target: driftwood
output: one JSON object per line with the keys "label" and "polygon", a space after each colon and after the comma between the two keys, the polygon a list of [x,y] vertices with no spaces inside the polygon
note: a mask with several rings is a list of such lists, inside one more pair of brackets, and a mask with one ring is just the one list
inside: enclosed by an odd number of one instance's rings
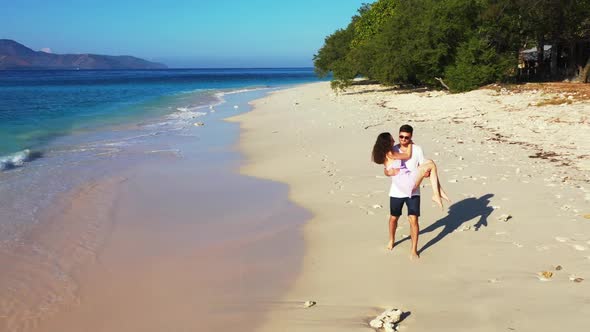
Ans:
{"label": "driftwood", "polygon": [[450,89],[444,82],[441,78],[435,77],[435,80],[439,81],[444,88],[450,91]]}

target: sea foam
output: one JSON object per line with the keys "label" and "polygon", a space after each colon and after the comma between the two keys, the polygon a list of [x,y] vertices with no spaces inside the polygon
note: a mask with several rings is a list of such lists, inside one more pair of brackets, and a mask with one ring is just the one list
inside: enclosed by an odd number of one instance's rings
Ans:
{"label": "sea foam", "polygon": [[24,166],[25,163],[41,157],[41,153],[39,152],[31,151],[30,149],[26,149],[10,155],[4,156],[0,156],[0,171],[4,171]]}

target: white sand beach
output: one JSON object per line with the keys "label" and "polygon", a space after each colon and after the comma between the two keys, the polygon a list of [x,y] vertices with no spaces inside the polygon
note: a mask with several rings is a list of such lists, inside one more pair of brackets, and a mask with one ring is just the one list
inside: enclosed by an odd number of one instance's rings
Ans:
{"label": "white sand beach", "polygon": [[[254,111],[230,119],[241,123],[240,149],[246,154],[248,162],[241,170],[244,174],[288,183],[293,201],[311,211],[315,215],[304,227],[306,249],[302,271],[295,284],[278,303],[272,305],[259,331],[371,331],[367,322],[387,308],[401,308],[406,314],[399,326],[400,331],[585,331],[590,323],[590,110],[589,93],[553,92],[527,85],[511,90],[496,87],[459,94],[431,91],[394,89],[373,85],[355,86],[342,93],[335,93],[326,82],[300,86],[277,92],[254,102]],[[420,242],[421,260],[409,260],[409,228],[404,211],[397,234],[397,244],[393,251],[386,251],[389,178],[383,176],[382,167],[371,162],[370,151],[377,135],[387,130],[396,136],[399,126],[406,123],[414,126],[414,141],[423,147],[426,157],[438,162],[442,184],[454,201],[441,212],[431,203],[429,185],[423,187]],[[305,309],[302,303],[308,300],[318,301],[316,306]],[[541,272],[552,272],[549,278],[540,277]]]}

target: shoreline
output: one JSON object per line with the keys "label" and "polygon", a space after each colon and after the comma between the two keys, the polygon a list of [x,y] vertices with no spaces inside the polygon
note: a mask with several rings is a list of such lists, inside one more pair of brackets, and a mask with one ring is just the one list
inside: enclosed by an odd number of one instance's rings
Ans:
{"label": "shoreline", "polygon": [[[0,329],[11,331],[76,331],[131,330],[154,331],[191,328],[211,330],[239,324],[245,329],[253,329],[265,309],[291,282],[298,269],[302,242],[299,235],[300,222],[308,217],[306,212],[289,202],[284,184],[241,176],[237,171],[242,158],[234,149],[239,130],[235,124],[224,123],[224,117],[241,112],[249,100],[263,96],[266,91],[249,91],[224,95],[224,103],[215,107],[217,112],[199,120],[208,122],[204,127],[191,126],[179,134],[162,135],[124,152],[125,163],[59,196],[60,205],[53,201],[50,209],[39,211],[42,217],[18,244],[18,252],[0,247],[0,262],[12,268],[0,277],[0,293],[4,294],[0,303]],[[289,268],[278,270],[272,268],[279,263],[289,263]]]}
{"label": "shoreline", "polygon": [[[582,100],[572,104],[537,106],[533,104],[552,97],[552,93],[479,90],[470,93],[451,95],[436,91],[407,91],[377,86],[357,86],[337,95],[323,82],[303,85],[274,93],[253,102],[254,110],[231,118],[241,125],[240,148],[248,158],[241,173],[289,184],[289,199],[314,213],[304,227],[305,251],[303,268],[294,286],[270,311],[264,324],[256,331],[366,331],[369,321],[386,308],[398,307],[408,314],[400,326],[415,331],[455,331],[542,330],[555,323],[555,316],[560,317],[560,327],[575,331],[590,323],[587,303],[590,292],[590,224],[586,216],[590,197],[587,170],[589,157],[583,155],[590,141],[587,118],[590,114],[589,102]],[[414,125],[414,140],[424,148],[426,157],[439,163],[441,182],[453,200],[447,213],[437,212],[428,199],[423,199],[419,248],[423,257],[417,263],[409,260],[409,225],[401,217],[396,247],[393,252],[386,251],[389,181],[370,160],[370,150],[378,133],[384,131],[395,133],[404,122]],[[317,301],[318,305],[305,310],[292,304],[308,300]],[[539,272],[553,271],[550,281],[542,281]],[[547,133],[568,132],[561,141],[553,135],[543,135]],[[504,215],[512,216],[507,222],[501,221]],[[421,193],[428,195],[430,188],[425,187]],[[588,279],[574,283],[575,277]],[[554,149],[558,154],[546,157]]]}

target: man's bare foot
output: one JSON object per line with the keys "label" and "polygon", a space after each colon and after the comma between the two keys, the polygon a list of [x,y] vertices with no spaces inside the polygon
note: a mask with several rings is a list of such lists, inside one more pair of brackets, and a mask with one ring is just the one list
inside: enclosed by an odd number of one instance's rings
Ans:
{"label": "man's bare foot", "polygon": [[416,252],[412,252],[410,257],[412,260],[417,259],[421,258],[420,257],[418,253]]}
{"label": "man's bare foot", "polygon": [[442,200],[440,196],[433,196],[432,199],[441,209],[441,210],[443,209],[443,205]]}
{"label": "man's bare foot", "polygon": [[392,250],[394,247],[394,241],[392,240],[390,240],[387,247],[388,250]]}

